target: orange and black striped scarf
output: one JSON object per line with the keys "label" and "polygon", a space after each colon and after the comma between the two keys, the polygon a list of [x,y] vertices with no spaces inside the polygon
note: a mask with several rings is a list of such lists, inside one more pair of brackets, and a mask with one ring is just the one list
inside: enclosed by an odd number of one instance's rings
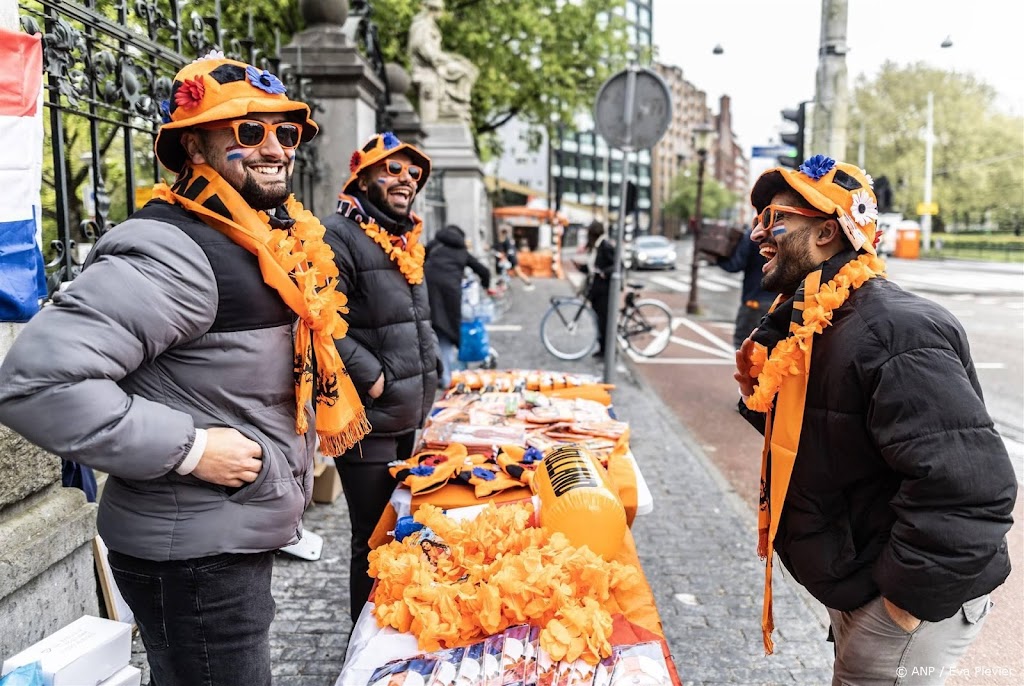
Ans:
{"label": "orange and black striped scarf", "polygon": [[334,340],[343,338],[348,327],[341,315],[348,312],[346,296],[336,290],[337,271],[332,250],[323,240],[324,226],[290,195],[284,206],[294,223],[287,229],[272,228],[268,215],[251,208],[231,185],[207,164],[186,166],[171,188],[162,183],[154,186],[154,197],[182,207],[256,256],[266,284],[275,289],[288,306],[298,317],[294,339],[296,387],[296,431],[301,434],[309,430],[305,406],[315,399],[316,427],[322,452],[329,456],[339,455],[355,445],[371,429],[361,402],[335,346]]}
{"label": "orange and black striped scarf", "polygon": [[[762,461],[758,515],[758,556],[766,560],[765,583],[762,618],[762,628],[765,653],[770,654],[775,650],[771,635],[774,629],[772,597],[772,573],[774,544],[795,462],[802,427],[813,340],[812,336],[803,351],[802,373],[786,375],[779,390],[774,406],[766,416]],[[807,297],[817,294],[823,279],[822,266],[808,275],[790,300],[777,299],[759,333],[763,336],[775,338],[775,343],[796,330],[803,322],[802,317]],[[770,353],[774,346],[770,341],[762,339],[757,342],[766,343]]]}

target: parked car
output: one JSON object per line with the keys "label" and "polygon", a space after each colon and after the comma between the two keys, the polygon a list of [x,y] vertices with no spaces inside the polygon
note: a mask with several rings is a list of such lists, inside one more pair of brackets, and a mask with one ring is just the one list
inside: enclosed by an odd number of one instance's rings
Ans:
{"label": "parked car", "polygon": [[673,243],[663,236],[642,236],[637,238],[631,247],[628,262],[633,269],[676,269],[677,252]]}

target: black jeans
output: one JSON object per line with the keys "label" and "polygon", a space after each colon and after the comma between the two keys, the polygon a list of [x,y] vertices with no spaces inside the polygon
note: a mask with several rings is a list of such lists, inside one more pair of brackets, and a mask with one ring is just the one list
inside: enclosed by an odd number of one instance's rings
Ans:
{"label": "black jeans", "polygon": [[113,576],[139,627],[151,670],[151,686],[271,686],[269,631],[277,607],[270,591],[274,552],[250,554],[223,554],[195,559],[160,562],[140,559],[110,550],[109,560]]}
{"label": "black jeans", "polygon": [[411,455],[414,443],[415,431],[392,437],[376,437],[372,435],[362,440],[357,446],[336,458],[336,462],[348,508],[351,526],[350,599],[350,615],[355,622],[372,589],[373,580],[368,574],[369,539],[386,507],[397,484],[388,469],[388,461],[405,460]]}

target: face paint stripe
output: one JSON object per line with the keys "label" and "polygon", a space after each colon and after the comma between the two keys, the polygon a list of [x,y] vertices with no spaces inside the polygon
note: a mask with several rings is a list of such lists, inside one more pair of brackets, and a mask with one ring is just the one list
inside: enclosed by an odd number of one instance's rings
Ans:
{"label": "face paint stripe", "polygon": [[246,157],[246,153],[239,149],[235,149],[233,150],[228,150],[226,154],[226,159],[231,162],[240,161]]}
{"label": "face paint stripe", "polygon": [[786,230],[785,226],[778,226],[773,228],[771,232],[773,236],[784,234]]}

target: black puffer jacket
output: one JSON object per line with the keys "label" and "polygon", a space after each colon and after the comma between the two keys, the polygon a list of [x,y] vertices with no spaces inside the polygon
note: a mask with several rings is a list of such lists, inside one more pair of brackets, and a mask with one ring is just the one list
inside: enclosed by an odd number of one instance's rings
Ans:
{"label": "black puffer jacket", "polygon": [[[401,235],[412,229],[411,221],[397,223],[369,204],[366,197],[356,197],[358,205],[343,200],[336,213],[324,219],[325,239],[334,252],[339,271],[339,289],[348,296],[349,313],[345,318],[349,325],[348,335],[336,343],[349,374],[363,402],[375,436],[397,435],[416,430],[422,425],[432,403],[437,385],[438,347],[431,325],[427,290],[424,283],[411,285],[388,255],[364,232],[359,223],[371,218],[393,235]],[[385,389],[380,397],[372,399],[366,394],[383,371]]]}
{"label": "black puffer jacket", "polygon": [[[1016,479],[1004,445],[988,415],[962,326],[947,310],[878,277],[854,291],[847,303],[834,312],[833,324],[815,338],[799,449],[776,540],[779,557],[797,580],[827,607],[850,612],[880,594],[922,620],[937,621],[953,616],[963,603],[994,590],[1011,571],[1006,540],[1017,490]],[[764,417],[747,411],[752,424]],[[854,255],[847,253],[835,258],[845,262]]]}
{"label": "black puffer jacket", "polygon": [[448,225],[441,229],[428,246],[424,269],[428,289],[432,323],[436,332],[458,345],[460,341],[461,307],[461,283],[465,268],[470,267],[479,277],[483,287],[487,288],[490,283],[490,274],[487,268],[468,252],[463,231],[458,226]]}

